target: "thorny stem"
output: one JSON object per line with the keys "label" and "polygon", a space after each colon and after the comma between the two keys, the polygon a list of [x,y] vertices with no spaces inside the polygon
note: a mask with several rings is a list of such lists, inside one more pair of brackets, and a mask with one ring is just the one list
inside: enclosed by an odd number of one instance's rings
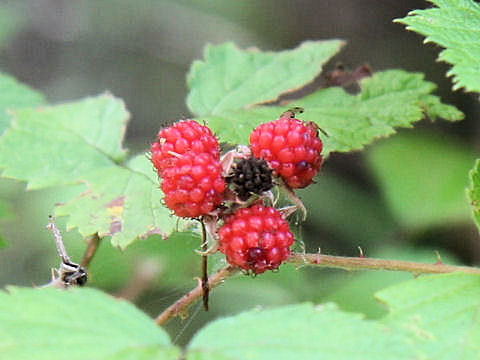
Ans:
{"label": "thorny stem", "polygon": [[476,274],[480,274],[480,268],[461,266],[447,265],[442,262],[438,262],[433,264],[422,263],[407,261],[379,259],[364,257],[350,257],[334,256],[318,254],[309,254],[293,253],[287,261],[297,265],[312,265],[331,268],[335,268],[347,270],[377,270],[400,271],[409,272],[416,275],[425,274],[437,274],[455,272],[460,272]]}
{"label": "thorny stem", "polygon": [[98,233],[97,233],[93,235],[88,239],[88,244],[81,262],[81,266],[88,268],[88,267],[96,252],[98,248],[101,239],[98,235]]}
{"label": "thorny stem", "polygon": [[[209,299],[208,264],[208,255],[202,255],[202,277],[201,282],[203,294],[202,298],[203,300],[203,305],[206,312],[209,308]],[[206,228],[204,222],[200,220],[202,232],[202,252],[207,252],[208,248],[208,242]]]}
{"label": "thorny stem", "polygon": [[[379,259],[363,257],[350,257],[334,256],[318,254],[311,254],[293,253],[286,262],[301,266],[304,265],[311,265],[330,268],[335,268],[353,271],[354,270],[377,270],[400,271],[410,272],[415,275],[426,274],[439,274],[444,273],[459,272],[475,274],[480,274],[480,268],[463,266],[447,265],[440,261],[436,263],[432,264],[404,261]],[[197,286],[161,313],[154,321],[160,326],[163,325],[176,316],[185,316],[188,312],[188,308],[198,300],[203,294],[203,288],[201,282]],[[238,268],[231,266],[227,266],[210,276],[208,280],[208,288],[212,289],[221,283],[227,278],[239,272]]]}

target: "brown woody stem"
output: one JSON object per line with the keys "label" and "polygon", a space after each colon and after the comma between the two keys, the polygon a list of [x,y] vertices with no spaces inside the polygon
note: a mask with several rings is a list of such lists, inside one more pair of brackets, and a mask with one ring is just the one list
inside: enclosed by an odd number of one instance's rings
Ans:
{"label": "brown woody stem", "polygon": [[301,265],[312,265],[331,268],[335,268],[347,270],[377,270],[400,271],[409,272],[416,275],[421,274],[435,274],[455,272],[462,272],[467,273],[480,274],[480,268],[461,266],[447,265],[442,262],[438,262],[433,264],[422,263],[407,261],[379,259],[364,257],[350,257],[334,256],[318,254],[309,254],[293,253],[287,261],[294,264]]}
{"label": "brown woody stem", "polygon": [[87,248],[86,248],[84,255],[82,259],[81,264],[84,268],[88,268],[88,267],[96,252],[98,248],[101,239],[100,238],[97,233],[89,237]]}
{"label": "brown woody stem", "polygon": [[[208,282],[208,255],[202,255],[202,277],[201,281],[203,294],[202,298],[205,311],[208,311],[209,307],[209,292],[210,290]],[[202,237],[202,252],[207,252],[208,248],[208,242],[206,229],[205,225],[203,221],[201,221]]]}
{"label": "brown woody stem", "polygon": [[[439,274],[444,273],[459,272],[475,274],[480,274],[480,268],[463,266],[447,265],[440,261],[434,264],[420,263],[408,261],[390,260],[362,257],[350,257],[334,256],[318,254],[310,254],[294,253],[288,258],[287,262],[297,265],[310,265],[331,268],[335,268],[347,270],[377,270],[400,271],[410,272],[415,275],[424,274]],[[155,320],[158,325],[163,325],[172,318],[179,315],[186,315],[189,307],[203,295],[202,283],[200,281],[196,288],[195,288],[178,300],[159,315]],[[231,266],[227,266],[208,278],[208,289],[212,289],[221,283],[227,278],[238,272],[238,268]]]}

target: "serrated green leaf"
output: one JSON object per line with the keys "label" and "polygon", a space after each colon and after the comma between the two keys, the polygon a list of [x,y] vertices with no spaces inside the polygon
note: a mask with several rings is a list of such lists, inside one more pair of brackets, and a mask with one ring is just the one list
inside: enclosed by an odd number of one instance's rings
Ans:
{"label": "serrated green leaf", "polygon": [[10,121],[10,117],[8,113],[9,110],[18,109],[26,107],[41,105],[45,102],[43,95],[27,86],[19,82],[11,76],[1,73],[0,74],[0,134],[2,134],[9,125]]}
{"label": "serrated green leaf", "polygon": [[455,90],[463,87],[468,91],[480,92],[480,5],[472,0],[428,0],[438,7],[435,8],[411,11],[405,18],[394,20],[407,25],[407,29],[426,36],[425,43],[433,42],[445,48],[439,55],[439,59],[453,65],[447,75],[452,76]]}
{"label": "serrated green leaf", "polygon": [[322,66],[325,62],[339,51],[343,44],[342,40],[331,40],[327,41],[306,41],[295,49],[278,52],[262,52],[258,50],[240,50],[232,42],[217,46],[209,45],[205,48],[204,61],[197,60],[193,63],[187,78],[187,83],[190,89],[187,99],[187,105],[194,114],[202,116],[210,114],[218,114],[225,110],[231,110],[240,109],[246,106],[276,99],[283,93],[294,90],[310,82],[321,72]]}
{"label": "serrated green leaf", "polygon": [[144,155],[139,155],[131,160],[126,167],[118,166],[112,166],[101,169],[101,173],[97,170],[83,175],[81,179],[88,184],[88,190],[66,203],[57,207],[56,216],[70,216],[67,225],[69,230],[76,227],[83,236],[88,236],[98,231],[99,237],[111,236],[112,245],[126,248],[136,237],[146,237],[152,234],[160,234],[165,238],[177,227],[177,219],[171,216],[171,211],[162,205],[162,192],[149,176],[145,175],[145,170],[149,169],[153,174],[151,162]]}
{"label": "serrated green leaf", "polygon": [[393,324],[407,333],[418,353],[417,358],[424,359],[463,360],[478,359],[480,351],[480,282],[479,275],[457,274],[426,276],[404,283],[377,293],[378,298],[389,305],[391,312],[382,322],[388,325]]}
{"label": "serrated green leaf", "polygon": [[122,145],[128,114],[122,101],[108,94],[94,98],[90,98],[76,102],[36,109],[25,109],[16,111],[11,126],[0,139],[0,167],[4,169],[2,176],[27,181],[28,189],[79,183],[85,184],[85,191],[70,201],[59,206],[56,211],[56,216],[70,216],[67,226],[71,229],[76,227],[84,237],[98,232],[101,237],[112,236],[112,244],[124,248],[136,238],[156,233],[166,237],[176,226],[176,221],[161,203],[162,194],[158,186],[152,166],[145,155],[137,156],[124,165],[118,163],[126,156]]}
{"label": "serrated green leaf", "polygon": [[412,354],[403,337],[391,332],[388,328],[374,322],[362,319],[361,315],[341,312],[332,303],[316,307],[309,303],[287,306],[271,310],[254,310],[229,318],[220,319],[211,323],[197,333],[188,346],[187,360],[232,359],[310,359],[371,359],[385,359],[387,353],[391,359],[412,359]]}
{"label": "serrated green leaf", "polygon": [[462,143],[449,138],[429,135],[414,134],[405,134],[388,140],[372,147],[368,153],[367,159],[371,169],[378,180],[383,194],[395,217],[403,226],[416,229],[465,222],[470,222],[470,210],[465,199],[465,189],[469,183],[466,175],[475,157],[473,151]]}
{"label": "serrated green leaf", "polygon": [[34,109],[17,110],[13,115],[13,119],[10,127],[0,139],[0,168],[4,169],[2,176],[27,181],[28,189],[35,189],[78,182],[79,176],[90,171],[97,171],[100,175],[103,168],[110,167],[125,156],[125,151],[120,147],[125,128],[128,115],[122,102],[109,95],[104,95],[77,102]]}
{"label": "serrated green leaf", "polygon": [[[305,108],[305,113],[298,117],[308,121],[313,121],[328,133],[329,137],[324,137],[325,147],[325,153],[334,152],[345,152],[362,149],[366,145],[381,137],[385,137],[395,133],[395,128],[412,127],[414,123],[426,117],[432,118],[441,117],[450,121],[463,119],[463,114],[453,106],[442,104],[439,98],[430,93],[436,89],[435,84],[424,80],[423,74],[417,73],[410,73],[400,70],[391,70],[377,73],[370,78],[364,79],[361,83],[361,92],[356,95],[352,95],[337,87],[322,89],[291,104]],[[222,141],[238,144],[247,144],[250,132],[258,125],[275,119],[286,110],[286,107],[271,106],[258,106],[248,110],[227,111],[210,116],[201,117],[217,134]]]}
{"label": "serrated green leaf", "polygon": [[50,289],[9,288],[10,293],[0,292],[0,352],[4,360],[20,360],[27,359],[46,360],[66,358],[71,360],[80,359],[100,360],[107,359],[145,359],[148,353],[163,359],[177,359],[180,351],[172,345],[167,334],[148,317],[129,303],[119,300],[93,289],[74,289],[70,291]]}

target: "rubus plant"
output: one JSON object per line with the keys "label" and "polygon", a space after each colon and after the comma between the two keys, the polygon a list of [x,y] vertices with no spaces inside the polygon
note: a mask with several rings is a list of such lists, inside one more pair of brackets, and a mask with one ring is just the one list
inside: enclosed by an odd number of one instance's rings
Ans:
{"label": "rubus plant", "polygon": [[[3,177],[26,182],[28,190],[69,186],[75,195],[55,200],[54,216],[67,218],[67,230],[76,229],[88,242],[84,257],[78,265],[68,256],[55,223],[50,221],[62,262],[49,286],[28,288],[10,287],[0,293],[0,359],[15,359],[325,359],[478,359],[480,355],[480,268],[463,266],[372,258],[335,256],[291,250],[295,239],[287,218],[297,209],[308,213],[295,189],[316,186],[314,177],[331,154],[361,150],[378,138],[392,136],[398,128],[409,128],[424,118],[454,121],[463,119],[462,111],[441,102],[432,83],[421,74],[397,70],[379,71],[358,80],[359,92],[352,95],[339,86],[324,87],[287,103],[278,100],[281,95],[304,86],[319,74],[323,65],[345,45],[342,40],[306,41],[295,49],[278,52],[244,51],[230,43],[206,47],[203,60],[194,61],[187,76],[189,91],[187,103],[193,117],[160,130],[149,151],[129,158],[121,143],[129,115],[122,101],[109,94],[58,105],[48,105],[42,95],[4,74],[0,75],[0,134],[0,165]],[[269,309],[255,309],[212,322],[196,334],[184,350],[174,344],[162,326],[176,316],[188,317],[188,308],[203,296],[206,305],[209,291],[222,284],[228,288],[228,278],[245,273],[259,275],[249,282],[248,292],[254,294],[257,280],[269,270],[283,271],[282,262],[299,266],[402,271],[422,276],[377,292],[376,297],[390,309],[387,315],[375,320],[341,310],[333,302],[315,306],[310,302]],[[196,243],[188,252],[198,251],[204,260],[204,273],[198,285],[164,310],[153,320],[130,304],[85,285],[87,270],[100,243],[108,238],[112,246],[125,250],[149,237],[154,237],[160,251],[175,242]],[[472,0],[432,0],[434,8],[414,11],[398,21],[444,48],[439,57],[453,66],[447,75],[453,76],[454,88],[480,93],[480,5]],[[470,173],[471,184],[467,191],[476,224],[480,226],[480,159]],[[206,258],[215,256],[217,268],[207,272]],[[221,143],[234,149],[221,153]],[[184,255],[178,251],[172,264]],[[303,115],[296,111],[294,107],[306,109]]]}

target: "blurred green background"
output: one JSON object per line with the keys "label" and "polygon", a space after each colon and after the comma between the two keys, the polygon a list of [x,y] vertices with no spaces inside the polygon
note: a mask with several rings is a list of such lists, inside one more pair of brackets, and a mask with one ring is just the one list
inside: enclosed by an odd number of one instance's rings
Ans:
{"label": "blurred green background", "polygon": [[[478,152],[480,105],[475,96],[458,91],[452,94],[450,80],[444,77],[449,66],[435,61],[439,48],[423,45],[421,36],[408,32],[392,20],[406,15],[411,9],[428,7],[425,1],[365,0],[350,1],[282,0],[243,1],[79,0],[0,1],[0,69],[41,91],[52,104],[109,91],[124,100],[132,115],[125,140],[132,155],[146,150],[160,127],[190,114],[185,105],[186,93],[185,76],[192,61],[201,57],[204,43],[236,42],[241,47],[255,46],[265,50],[280,50],[294,47],[304,40],[339,38],[347,40],[349,44],[324,68],[331,71],[339,61],[351,69],[368,62],[374,71],[395,68],[424,72],[427,79],[439,85],[438,93],[444,102],[454,104],[467,115],[464,122],[453,124],[424,120],[412,130],[403,130],[392,138],[379,141],[362,152],[332,155],[326,162],[316,185],[299,192],[310,212],[308,222],[293,227],[308,251],[356,256],[360,246],[367,256],[435,262],[437,250],[445,262],[473,265],[480,262],[480,244],[465,195],[469,171]],[[198,304],[190,309],[195,315],[184,321],[177,319],[166,325],[176,343],[185,344],[198,327],[214,318],[257,306],[268,306],[305,301],[321,302],[335,301],[344,309],[363,313],[372,318],[381,316],[387,310],[372,297],[374,292],[390,284],[410,278],[409,274],[381,272],[346,272],[284,265],[279,272],[256,277],[236,276],[211,294],[211,312],[205,313]],[[150,314],[155,315],[195,285],[194,277],[200,276],[200,257],[193,252],[201,241],[193,234],[176,234],[167,241],[154,237],[138,242],[122,253],[104,240],[90,271],[90,285],[129,298]],[[30,286],[48,282],[51,267],[59,266],[53,239],[44,227],[55,203],[67,197],[72,188],[25,192],[24,184],[0,179],[0,248],[0,287],[10,284]],[[65,234],[68,249],[78,262],[86,245],[76,231]],[[214,255],[210,262],[212,271],[225,263],[221,255]],[[66,219],[58,219],[59,228],[64,229]],[[308,120],[308,108],[303,117]]]}

